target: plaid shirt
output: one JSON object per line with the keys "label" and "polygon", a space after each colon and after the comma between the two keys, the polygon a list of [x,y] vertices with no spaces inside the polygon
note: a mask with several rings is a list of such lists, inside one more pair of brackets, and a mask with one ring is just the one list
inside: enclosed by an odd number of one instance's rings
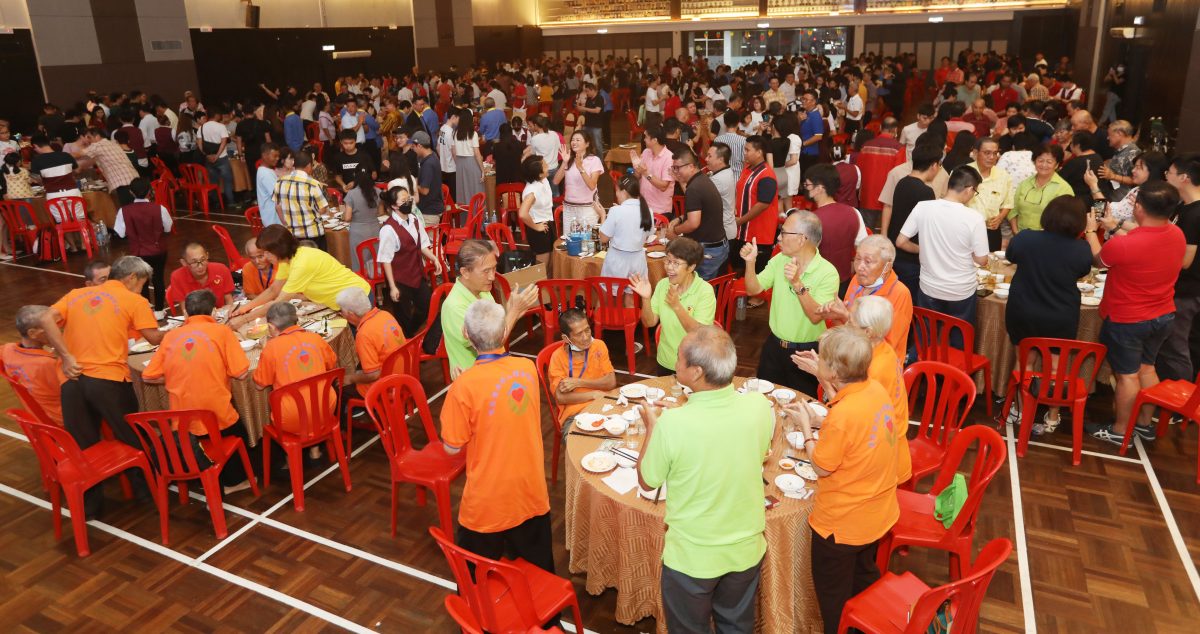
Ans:
{"label": "plaid shirt", "polygon": [[84,150],[85,155],[92,159],[102,172],[110,192],[114,191],[119,187],[128,186],[139,174],[125,153],[117,143],[106,139],[102,139],[87,146]]}
{"label": "plaid shirt", "polygon": [[273,194],[278,216],[284,225],[288,227],[297,238],[316,238],[324,235],[324,228],[318,215],[318,211],[328,206],[323,186],[320,182],[301,170],[296,170],[291,174],[280,178],[276,183]]}

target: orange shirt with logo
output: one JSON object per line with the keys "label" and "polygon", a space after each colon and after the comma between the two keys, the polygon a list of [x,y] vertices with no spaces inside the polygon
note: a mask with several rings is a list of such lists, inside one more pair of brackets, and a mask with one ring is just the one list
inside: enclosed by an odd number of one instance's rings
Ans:
{"label": "orange shirt with logo", "polygon": [[250,297],[254,297],[264,292],[275,280],[276,267],[272,265],[267,272],[262,272],[255,266],[253,262],[247,262],[242,269],[243,290],[246,295]]}
{"label": "orange shirt with logo", "polygon": [[18,343],[9,343],[0,348],[0,359],[8,376],[27,389],[37,404],[56,425],[63,426],[63,417],[61,403],[61,386],[67,380],[61,369],[61,360],[52,352],[44,348],[24,348]]}
{"label": "orange shirt with logo", "polygon": [[538,381],[533,360],[491,352],[500,358],[482,356],[451,384],[440,416],[443,441],[466,451],[466,482],[461,499],[459,519],[461,525],[476,532],[493,533],[513,528],[529,519],[549,512],[549,501],[545,475]]}
{"label": "orange shirt with logo", "polygon": [[131,331],[157,329],[158,325],[148,301],[143,297],[128,290],[120,281],[110,280],[98,286],[86,287],[70,291],[50,307],[64,317],[59,326],[63,328],[65,342],[86,376],[113,381],[130,381],[130,370],[128,366],[128,337]]}
{"label": "orange shirt with logo", "polygon": [[[277,389],[306,378],[334,369],[338,364],[337,356],[327,342],[319,335],[297,326],[291,326],[278,335],[269,339],[263,348],[253,378],[256,384],[263,388],[270,387]],[[296,434],[299,430],[298,413],[295,403],[285,399],[279,418],[283,431]]]}
{"label": "orange shirt with logo", "polygon": [[[562,346],[552,354],[548,368],[549,398],[554,398],[560,382],[565,378],[598,379],[614,372],[607,346],[603,341],[596,338],[585,353],[568,351],[568,345]],[[575,404],[561,405],[559,420],[560,423],[580,412],[590,403],[584,402]],[[571,393],[601,392],[601,390],[578,388]]]}
{"label": "orange shirt with logo", "polygon": [[[220,429],[224,429],[236,422],[239,416],[233,405],[229,381],[249,371],[249,361],[233,331],[207,314],[187,317],[183,325],[167,333],[143,372],[143,378],[150,379],[164,378],[172,409],[200,409],[215,412]],[[200,423],[192,423],[190,433],[203,436],[207,431]]]}
{"label": "orange shirt with logo", "polygon": [[873,292],[859,284],[856,277],[852,277],[844,298],[844,302],[848,308],[852,308],[854,301],[861,296],[877,295],[886,299],[893,306],[893,317],[892,326],[885,339],[893,348],[900,359],[907,358],[907,346],[913,311],[913,300],[911,292],[898,278],[894,271],[889,271],[882,285]]}
{"label": "orange shirt with logo", "polygon": [[[363,316],[358,324],[355,340],[355,347],[363,372],[373,372],[382,370],[383,364],[387,357],[403,345],[406,339],[398,323],[390,313],[373,308]],[[356,384],[360,395],[365,395],[374,382]]]}
{"label": "orange shirt with logo", "polygon": [[896,419],[888,392],[872,379],[847,385],[831,400],[829,414],[825,419],[811,457],[814,465],[832,473],[820,479],[819,492],[808,522],[814,531],[826,539],[832,534],[837,544],[864,545],[879,539],[889,531],[900,515],[895,488],[909,478],[907,443],[902,442],[907,431],[907,422]]}

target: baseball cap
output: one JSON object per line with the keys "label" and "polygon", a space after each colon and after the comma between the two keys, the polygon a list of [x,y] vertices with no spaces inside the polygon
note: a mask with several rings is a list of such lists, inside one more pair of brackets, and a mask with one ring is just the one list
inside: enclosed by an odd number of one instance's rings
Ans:
{"label": "baseball cap", "polygon": [[432,146],[430,137],[428,133],[423,131],[418,131],[412,135],[411,142],[417,145],[420,145],[427,148],[431,148]]}

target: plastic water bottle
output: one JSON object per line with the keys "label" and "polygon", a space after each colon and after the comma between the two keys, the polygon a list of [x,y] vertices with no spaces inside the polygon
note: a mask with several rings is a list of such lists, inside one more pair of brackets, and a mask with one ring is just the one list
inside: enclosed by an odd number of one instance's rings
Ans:
{"label": "plastic water bottle", "polygon": [[94,225],[94,232],[98,248],[106,248],[110,241],[110,235],[107,226],[102,222],[96,222]]}

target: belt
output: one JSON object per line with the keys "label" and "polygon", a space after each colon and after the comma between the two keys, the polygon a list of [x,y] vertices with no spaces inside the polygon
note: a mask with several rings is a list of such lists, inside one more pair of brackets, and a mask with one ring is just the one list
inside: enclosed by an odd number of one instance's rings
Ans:
{"label": "belt", "polygon": [[808,343],[800,342],[792,342],[783,340],[772,333],[771,337],[775,338],[777,343],[780,348],[788,350],[795,350],[804,345],[808,345]]}
{"label": "belt", "polygon": [[702,248],[717,248],[723,246],[727,244],[727,240],[721,239],[723,240],[712,242],[698,242]]}

